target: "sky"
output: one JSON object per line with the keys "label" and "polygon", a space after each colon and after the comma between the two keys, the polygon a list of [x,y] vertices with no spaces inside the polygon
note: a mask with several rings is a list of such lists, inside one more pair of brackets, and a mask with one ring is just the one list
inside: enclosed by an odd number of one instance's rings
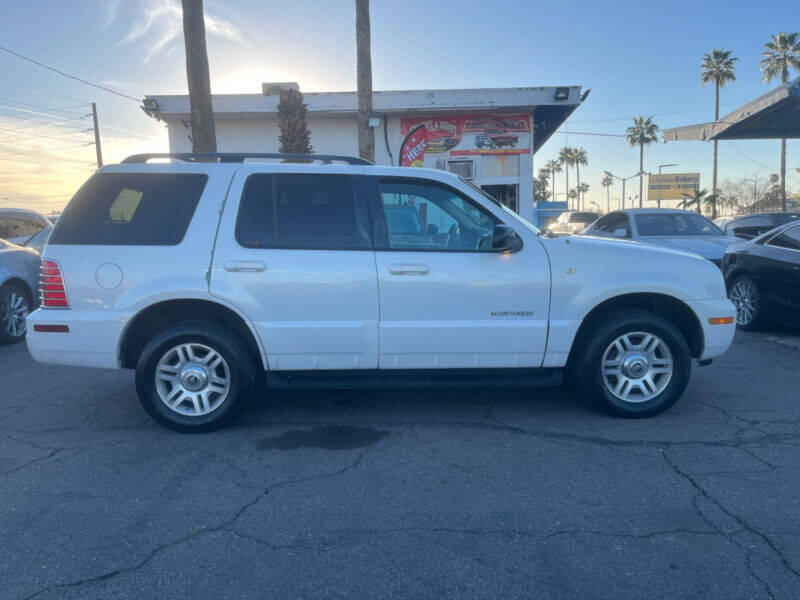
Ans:
{"label": "sky", "polygon": [[[570,1],[565,2],[458,0],[371,0],[373,86],[375,90],[573,85],[592,90],[586,101],[534,157],[537,170],[565,144],[586,148],[590,165],[581,169],[581,180],[592,186],[585,199],[605,207],[607,197],[599,182],[605,169],[625,177],[638,171],[638,152],[622,138],[587,134],[623,135],[634,115],[652,116],[662,129],[713,120],[714,89],[700,86],[700,64],[703,54],[717,47],[734,51],[737,79],[721,90],[721,115],[777,86],[762,84],[758,64],[763,44],[778,30],[800,30],[796,3],[792,0],[711,2]],[[58,211],[92,171],[95,159],[89,102],[97,104],[105,163],[114,162],[136,152],[169,150],[165,126],[143,114],[135,101],[77,82],[0,51],[0,206],[24,206],[47,212]],[[0,46],[136,99],[148,94],[187,93],[179,0],[36,0],[25,2],[0,1]],[[205,0],[212,93],[259,93],[261,81],[297,81],[305,92],[355,90],[354,0]],[[719,180],[755,177],[764,180],[779,167],[779,141],[742,141],[719,143]],[[678,163],[664,172],[701,172],[701,187],[711,186],[712,145],[698,141],[651,145],[645,149],[645,171],[657,171],[660,164]],[[787,184],[789,191],[800,192],[800,140],[788,141]],[[616,208],[621,190],[611,188],[611,209]],[[630,182],[626,196],[638,194],[638,183]],[[555,192],[564,192],[563,174],[558,177]]]}

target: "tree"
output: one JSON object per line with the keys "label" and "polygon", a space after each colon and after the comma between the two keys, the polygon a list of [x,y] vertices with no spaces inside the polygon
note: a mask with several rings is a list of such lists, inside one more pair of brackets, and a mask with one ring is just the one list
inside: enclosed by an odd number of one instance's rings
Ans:
{"label": "tree", "polygon": [[[714,49],[710,54],[706,53],[703,58],[701,66],[701,87],[713,82],[715,86],[715,122],[719,121],[719,90],[729,81],[736,81],[735,72],[735,63],[739,59],[732,56],[732,51],[725,51],[721,49]],[[718,156],[718,140],[713,140],[713,159],[712,192],[713,196],[718,193],[717,182]],[[713,214],[714,219],[717,214]]]}
{"label": "tree", "polygon": [[550,175],[551,179],[551,189],[552,201],[555,202],[555,174],[562,172],[562,164],[559,160],[549,159],[545,165],[545,167],[548,171]]}
{"label": "tree", "polygon": [[302,93],[298,90],[292,89],[282,89],[279,96],[278,111],[278,123],[280,131],[279,138],[279,152],[290,154],[309,154],[313,152],[310,142],[310,132],[307,125],[306,114],[307,105],[303,103],[304,98]]}
{"label": "tree", "polygon": [[186,67],[190,108],[190,121],[192,152],[217,152],[215,126],[211,96],[209,67],[207,53],[203,7],[203,0],[182,0],[183,26],[186,60]]}
{"label": "tree", "polygon": [[551,174],[550,170],[546,167],[540,168],[534,181],[534,202],[546,202],[549,195],[548,181]]}
{"label": "tree", "polygon": [[375,162],[375,141],[374,128],[369,126],[369,119],[372,113],[372,77],[371,54],[371,40],[369,6],[369,0],[355,0],[356,12],[356,37],[357,71],[358,123],[358,135],[359,157]]}
{"label": "tree", "polygon": [[715,210],[716,202],[716,196],[709,194],[707,189],[701,189],[703,190],[696,189],[690,194],[684,193],[685,197],[681,204],[682,207],[686,209],[696,206],[698,213],[702,213],[702,205],[707,204],[712,206],[712,210]]}
{"label": "tree", "polygon": [[601,186],[605,188],[607,192],[607,198],[606,213],[610,212],[610,188],[614,182],[612,175],[605,175],[601,181]]}
{"label": "tree", "polygon": [[583,210],[583,194],[584,194],[580,180],[580,165],[588,166],[588,152],[582,147],[574,148],[573,146],[572,151],[573,164],[576,168],[577,187],[580,193],[578,199],[578,209]]}
{"label": "tree", "polygon": [[573,206],[577,205],[577,199],[579,195],[577,187],[572,189],[570,189],[567,193],[567,198],[574,201]]}
{"label": "tree", "polygon": [[644,146],[649,145],[658,139],[657,133],[660,128],[652,121],[652,117],[645,118],[641,116],[633,118],[633,125],[626,130],[626,136],[627,140],[632,147],[638,145],[640,150],[640,173],[639,177],[640,181],[639,192],[639,208],[642,208],[643,198],[643,177],[644,173],[643,160],[643,152]]}
{"label": "tree", "polygon": [[580,210],[585,210],[585,194],[590,190],[590,185],[586,183],[578,183],[578,188],[580,195],[581,200],[580,206]]}
{"label": "tree", "polygon": [[[778,77],[783,85],[788,82],[791,69],[800,71],[800,43],[797,32],[789,33],[781,32],[776,35],[771,35],[770,40],[765,44],[760,63],[760,67],[762,74],[762,81],[767,84]],[[786,183],[785,179],[786,165],[786,140],[784,137],[781,141],[781,158],[780,169],[781,191],[781,209],[786,212]]]}
{"label": "tree", "polygon": [[[572,148],[568,146],[565,146],[560,149],[558,157],[559,162],[564,165],[565,179],[565,189],[567,193],[567,200],[571,198],[569,194],[570,189],[569,186],[569,168],[572,164],[573,157]],[[569,202],[568,207],[569,209]]]}

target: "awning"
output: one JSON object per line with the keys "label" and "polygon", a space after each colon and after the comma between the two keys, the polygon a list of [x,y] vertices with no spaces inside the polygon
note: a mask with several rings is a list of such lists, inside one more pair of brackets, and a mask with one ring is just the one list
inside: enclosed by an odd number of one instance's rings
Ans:
{"label": "awning", "polygon": [[694,140],[708,141],[715,140],[772,139],[789,139],[800,138],[800,77],[793,81],[774,89],[714,122],[667,129],[662,130],[662,138],[664,142]]}

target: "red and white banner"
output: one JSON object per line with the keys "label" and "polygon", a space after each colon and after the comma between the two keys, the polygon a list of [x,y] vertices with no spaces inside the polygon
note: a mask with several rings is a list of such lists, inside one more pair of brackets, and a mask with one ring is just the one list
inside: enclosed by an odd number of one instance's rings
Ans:
{"label": "red and white banner", "polygon": [[400,166],[424,166],[426,155],[445,155],[454,156],[487,154],[491,155],[530,154],[530,133],[531,129],[530,116],[525,114],[511,115],[497,115],[472,114],[440,117],[401,117],[401,132],[404,138],[400,151]]}

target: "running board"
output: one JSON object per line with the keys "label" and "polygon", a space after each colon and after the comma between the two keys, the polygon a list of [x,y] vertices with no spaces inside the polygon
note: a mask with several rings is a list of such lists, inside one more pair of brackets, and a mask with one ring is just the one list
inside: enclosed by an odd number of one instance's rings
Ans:
{"label": "running board", "polygon": [[356,370],[334,371],[284,371],[270,372],[266,373],[267,387],[275,389],[327,389],[338,390],[361,389],[418,388],[510,387],[525,387],[558,386],[562,380],[562,370],[553,368],[542,368],[538,369],[468,369],[402,370]]}

